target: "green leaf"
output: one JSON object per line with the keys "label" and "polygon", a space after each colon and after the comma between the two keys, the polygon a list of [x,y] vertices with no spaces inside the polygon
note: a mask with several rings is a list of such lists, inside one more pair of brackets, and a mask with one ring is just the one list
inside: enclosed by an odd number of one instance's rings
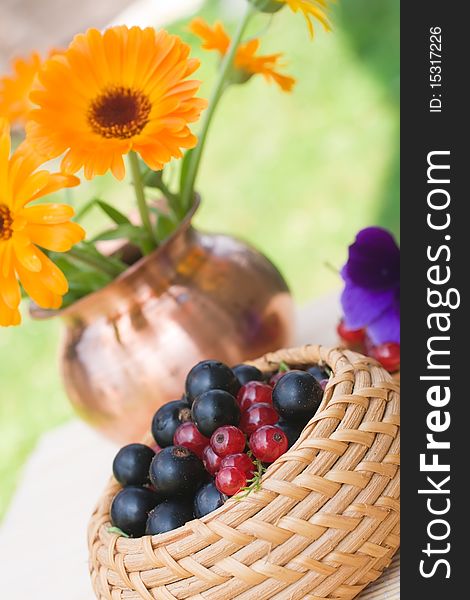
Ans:
{"label": "green leaf", "polygon": [[74,220],[80,223],[83,219],[88,213],[96,204],[98,199],[94,198],[93,198],[82,206],[76,213]]}
{"label": "green leaf", "polygon": [[91,267],[82,263],[76,263],[65,255],[50,253],[49,255],[51,259],[61,270],[67,279],[69,284],[69,289],[63,300],[63,307],[65,308],[81,298],[101,289],[110,283],[113,278],[109,275],[95,270]]}
{"label": "green leaf", "polygon": [[290,369],[290,367],[283,361],[281,361],[279,365],[279,372],[288,372]]}
{"label": "green leaf", "polygon": [[110,527],[107,529],[108,533],[114,533],[126,538],[130,538],[130,536],[117,527]]}
{"label": "green leaf", "polygon": [[112,281],[111,277],[105,274],[94,271],[83,271],[75,274],[69,279],[69,289],[72,291],[79,291],[80,293],[87,290],[87,293],[97,291]]}
{"label": "green leaf", "polygon": [[148,237],[145,231],[141,227],[127,223],[100,233],[95,236],[90,242],[96,243],[98,241],[120,240],[118,239],[128,240],[135,243],[140,243],[141,240]]}
{"label": "green leaf", "polygon": [[153,171],[149,169],[145,174],[142,179],[145,186],[153,188],[160,189],[162,181],[162,171]]}
{"label": "green leaf", "polygon": [[96,203],[105,213],[108,217],[118,225],[132,224],[131,223],[127,216],[122,213],[115,208],[104,201],[97,199]]}
{"label": "green leaf", "polygon": [[[101,263],[105,262],[107,266],[115,270],[114,276],[117,276],[129,267],[115,256],[103,256],[96,248],[91,241],[84,241],[77,245],[72,249],[74,254],[78,254],[91,259],[96,263]],[[71,258],[72,251],[67,256],[76,263],[75,257]]]}
{"label": "green leaf", "polygon": [[130,224],[124,224],[115,228],[102,232],[93,238],[92,242],[115,240],[125,240],[139,247],[143,255],[146,255],[152,251],[155,247],[153,240],[149,237],[148,233],[140,227]]}
{"label": "green leaf", "polygon": [[177,224],[174,219],[173,219],[167,215],[160,214],[156,226],[156,232],[159,243],[163,242],[166,239],[176,230]]}
{"label": "green leaf", "polygon": [[180,191],[184,190],[185,186],[186,179],[188,174],[189,166],[191,159],[192,153],[193,155],[194,150],[188,150],[185,155],[182,161],[181,161],[180,184]]}

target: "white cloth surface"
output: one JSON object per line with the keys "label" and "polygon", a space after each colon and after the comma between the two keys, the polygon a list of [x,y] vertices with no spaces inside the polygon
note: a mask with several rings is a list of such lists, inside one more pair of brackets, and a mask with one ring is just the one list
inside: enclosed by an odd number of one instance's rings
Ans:
{"label": "white cloth surface", "polygon": [[[81,422],[75,420],[44,435],[25,467],[21,482],[0,531],[1,598],[16,600],[94,600],[88,574],[86,535],[87,524],[95,504],[110,474],[112,461],[118,447],[101,437]],[[297,311],[297,344],[312,342],[332,345],[336,343],[335,327],[339,313],[337,295],[329,295]],[[397,559],[384,576],[360,596],[361,600],[399,600],[399,563]]]}

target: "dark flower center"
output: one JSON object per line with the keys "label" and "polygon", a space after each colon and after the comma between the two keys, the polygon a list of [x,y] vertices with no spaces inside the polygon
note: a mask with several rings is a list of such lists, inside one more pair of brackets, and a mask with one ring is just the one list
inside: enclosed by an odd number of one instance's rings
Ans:
{"label": "dark flower center", "polygon": [[11,213],[9,209],[6,205],[0,204],[0,241],[6,241],[10,239],[13,233],[12,229],[12,225],[13,221]]}
{"label": "dark flower center", "polygon": [[94,132],[105,138],[129,139],[139,134],[148,122],[151,106],[150,101],[146,95],[137,90],[120,86],[116,86],[106,90],[91,103],[88,112],[88,121]]}

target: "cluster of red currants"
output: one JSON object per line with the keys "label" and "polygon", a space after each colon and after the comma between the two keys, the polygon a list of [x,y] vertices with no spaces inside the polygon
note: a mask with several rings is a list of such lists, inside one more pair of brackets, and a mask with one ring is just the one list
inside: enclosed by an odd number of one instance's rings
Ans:
{"label": "cluster of red currants", "polygon": [[349,347],[373,358],[379,362],[388,372],[394,373],[400,370],[400,344],[395,342],[390,342],[374,345],[368,336],[365,329],[353,330],[348,328],[342,319],[337,326],[337,332],[343,342]]}
{"label": "cluster of red currants", "polygon": [[248,493],[257,486],[265,468],[287,451],[297,440],[306,424],[314,415],[320,404],[328,374],[317,365],[307,370],[290,370],[286,365],[277,373],[266,376],[253,366],[239,365],[232,369],[218,361],[203,361],[195,366],[187,376],[184,398],[167,403],[158,410],[152,421],[152,433],[157,445],[151,448],[142,444],[131,444],[121,449],[115,458],[113,465],[114,476],[123,488],[114,498],[111,508],[112,525],[126,535],[137,537],[167,532],[180,526],[195,517],[200,518],[222,506],[229,496],[233,496],[243,490]]}

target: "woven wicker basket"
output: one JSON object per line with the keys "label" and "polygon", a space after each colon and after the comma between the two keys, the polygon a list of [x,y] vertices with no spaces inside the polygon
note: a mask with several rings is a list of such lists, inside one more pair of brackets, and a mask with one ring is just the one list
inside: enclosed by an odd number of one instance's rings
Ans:
{"label": "woven wicker basket", "polygon": [[110,482],[91,520],[89,531],[90,565],[93,586],[98,599],[117,600],[193,599],[208,600],[288,600],[353,599],[387,567],[399,546],[399,385],[373,360],[350,351],[313,346],[306,346],[270,354],[252,363],[265,372],[275,370],[282,360],[291,366],[304,366],[319,362],[328,364],[333,373],[318,412],[305,428],[298,442],[269,468],[262,481],[262,489],[241,500],[230,499],[224,506],[200,520],[193,520],[181,528],[158,536],[130,540],[108,532],[110,504],[119,487],[114,480]]}

